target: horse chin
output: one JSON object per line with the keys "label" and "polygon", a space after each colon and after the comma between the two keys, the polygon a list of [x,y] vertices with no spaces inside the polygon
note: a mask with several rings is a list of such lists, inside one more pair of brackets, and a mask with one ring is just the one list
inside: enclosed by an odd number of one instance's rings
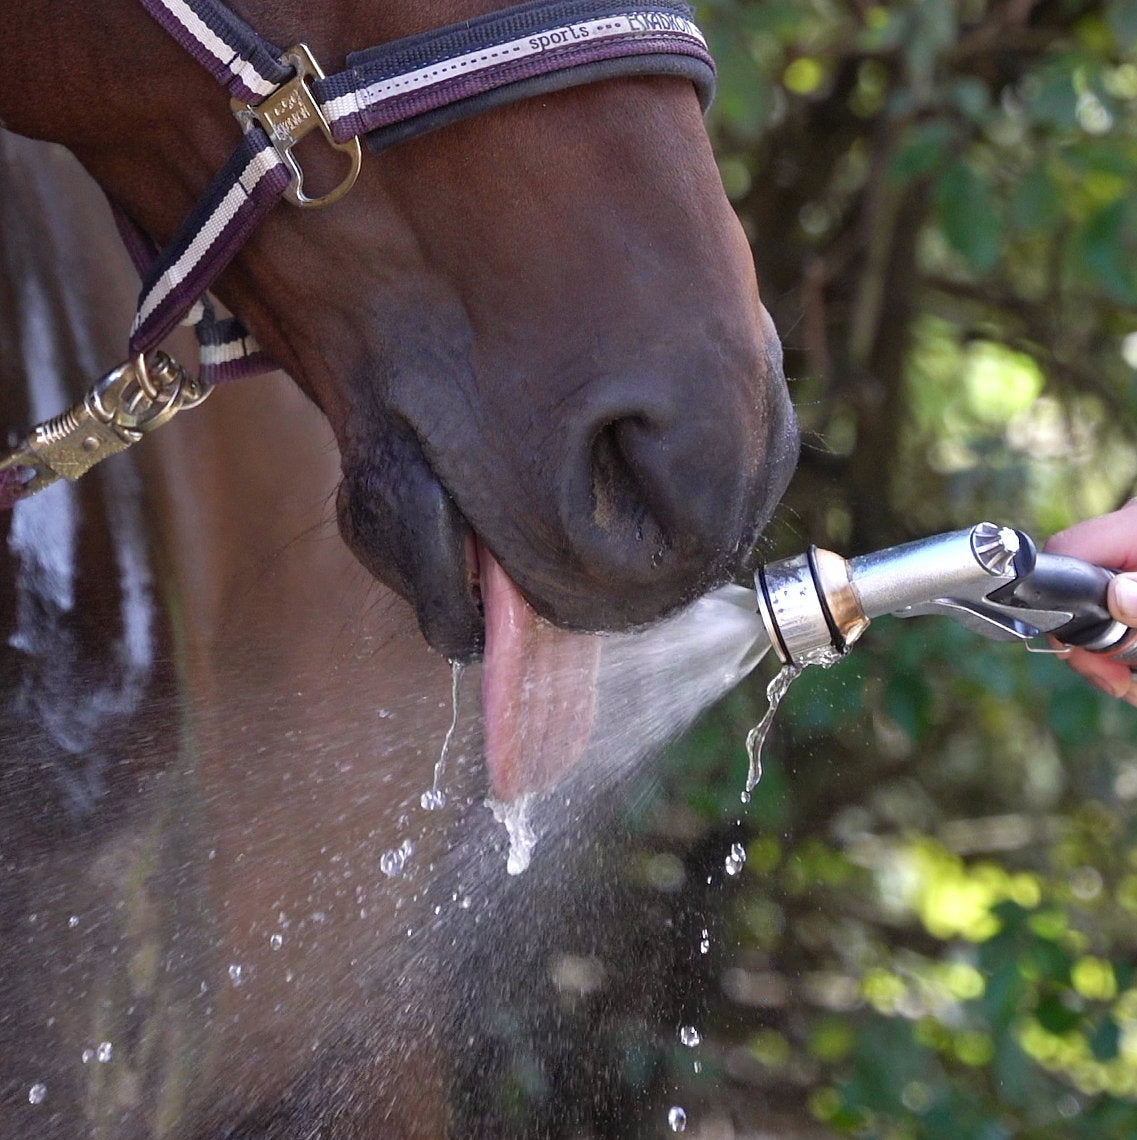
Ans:
{"label": "horse chin", "polygon": [[363,455],[346,463],[336,505],[341,534],[359,561],[378,579],[412,604],[422,632],[430,646],[451,660],[466,661],[480,654],[484,640],[484,625],[480,602],[471,584],[466,551],[472,538],[469,525],[426,461],[414,433],[395,422]]}
{"label": "horse chin", "polygon": [[476,537],[409,437],[387,437],[364,461],[348,465],[339,493],[338,508],[341,532],[363,566],[414,605],[423,636],[437,650],[453,660],[468,660],[484,650],[482,680],[486,759],[492,798],[505,803],[546,791],[560,780],[583,754],[593,722],[600,644],[597,635],[561,630],[539,616],[484,542]]}

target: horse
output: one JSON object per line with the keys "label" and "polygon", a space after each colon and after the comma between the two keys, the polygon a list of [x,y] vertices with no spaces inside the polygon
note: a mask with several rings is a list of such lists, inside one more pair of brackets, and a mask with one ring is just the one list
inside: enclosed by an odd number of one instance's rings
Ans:
{"label": "horse", "polygon": [[[75,488],[60,484],[17,506],[6,541],[3,834],[0,1132],[24,1136],[424,1136],[509,1134],[510,1105],[487,1107],[466,1042],[493,1048],[500,932],[514,922],[515,952],[548,982],[549,930],[505,891],[499,837],[470,819],[484,791],[474,714],[457,717],[448,807],[426,814],[420,801],[452,717],[450,659],[474,655],[495,608],[524,606],[557,626],[594,631],[640,625],[678,607],[726,576],[753,541],[792,468],[795,438],[774,332],[760,302],[746,243],[722,193],[690,83],[658,75],[611,79],[490,110],[366,161],[353,194],[322,213],[274,211],[215,286],[289,375],[234,385]],[[69,149],[113,203],[161,243],[168,241],[233,142],[235,128],[208,77],[132,0],[114,0],[96,10],[28,5],[10,16],[9,43],[22,66],[0,78],[0,117],[7,128]],[[5,424],[27,424],[72,398],[53,377],[98,375],[120,357],[133,286],[105,215],[61,153],[4,138]],[[280,43],[305,39],[333,65],[359,44],[396,39],[489,9],[453,0],[413,6],[240,6],[244,18]],[[544,1017],[554,1027],[592,990],[590,937],[580,930]],[[570,914],[564,861],[548,860]],[[503,586],[475,588],[486,565]]]}

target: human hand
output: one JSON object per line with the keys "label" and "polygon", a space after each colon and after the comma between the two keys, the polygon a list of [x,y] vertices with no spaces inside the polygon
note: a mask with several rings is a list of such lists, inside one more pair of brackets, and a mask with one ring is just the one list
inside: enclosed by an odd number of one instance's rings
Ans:
{"label": "human hand", "polygon": [[[1123,507],[1109,514],[1079,523],[1053,536],[1045,545],[1047,552],[1071,556],[1127,572],[1110,582],[1108,603],[1111,614],[1119,622],[1137,629],[1137,498]],[[1067,658],[1071,666],[1099,689],[1137,706],[1137,678],[1127,665],[1075,647]]]}

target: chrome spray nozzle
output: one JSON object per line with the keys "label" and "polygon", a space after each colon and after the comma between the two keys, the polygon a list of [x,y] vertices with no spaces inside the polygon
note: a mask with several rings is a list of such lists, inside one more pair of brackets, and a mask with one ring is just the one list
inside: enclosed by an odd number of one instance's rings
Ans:
{"label": "chrome spray nozzle", "polygon": [[784,664],[800,664],[818,652],[827,649],[842,655],[853,645],[871,622],[851,579],[851,563],[839,555],[813,546],[807,553],[761,567],[755,575],[759,611],[772,646]]}
{"label": "chrome spray nozzle", "polygon": [[902,617],[939,614],[950,616],[970,630],[995,640],[1027,642],[1044,634],[1131,663],[1137,663],[1137,633],[1112,619],[1106,606],[1106,589],[1115,572],[1073,558],[1039,553],[1028,534],[985,521],[967,529],[926,538],[848,560],[815,547],[805,554],[761,567],[755,576],[759,611],[776,654],[787,664],[802,664],[818,652],[844,653],[856,642],[873,618],[887,613]]}

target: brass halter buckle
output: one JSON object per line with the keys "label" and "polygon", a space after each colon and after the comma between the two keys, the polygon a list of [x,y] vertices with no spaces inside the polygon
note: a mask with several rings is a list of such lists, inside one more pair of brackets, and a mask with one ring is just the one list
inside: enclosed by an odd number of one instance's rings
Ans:
{"label": "brass halter buckle", "polygon": [[[289,48],[281,58],[281,63],[294,69],[295,75],[255,106],[233,98],[230,107],[244,129],[257,122],[263,128],[276,152],[289,169],[292,181],[283,196],[295,205],[314,208],[330,205],[346,195],[354,185],[361,168],[363,150],[357,137],[341,144],[335,140],[331,127],[311,92],[307,82],[311,78],[324,78],[324,73],[307,45],[301,43]],[[291,148],[318,126],[329,146],[347,154],[350,159],[350,168],[341,183],[325,195],[313,198],[304,193],[304,173]]]}
{"label": "brass halter buckle", "polygon": [[33,428],[19,446],[0,460],[0,472],[17,469],[31,472],[20,485],[19,498],[30,496],[62,478],[77,480],[101,460],[125,450],[185,408],[200,404],[211,391],[169,356],[159,351],[149,363],[143,354],[117,367],[96,383],[78,404],[62,414]]}

